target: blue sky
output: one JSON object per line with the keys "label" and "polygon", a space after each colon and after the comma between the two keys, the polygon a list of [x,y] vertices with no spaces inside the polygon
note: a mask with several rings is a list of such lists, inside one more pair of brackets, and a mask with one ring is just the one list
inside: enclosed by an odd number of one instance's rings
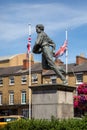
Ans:
{"label": "blue sky", "polygon": [[[87,0],[81,1],[83,0],[74,0],[76,1],[68,0],[43,0],[45,1],[37,0],[0,0],[0,57],[2,56],[6,56],[18,54],[27,52],[28,34],[28,24],[31,24],[32,28],[32,43],[31,41],[32,46],[31,47],[34,45],[37,35],[35,31],[35,26],[40,23],[44,25],[45,27],[45,31],[54,42],[55,42],[56,46],[56,51],[62,45],[65,39],[65,31],[67,28],[68,34],[68,50],[69,50],[68,54],[69,54],[68,58],[68,62],[71,63],[75,62],[75,59],[77,55],[84,54],[87,59]],[[40,60],[41,56],[42,55],[34,55],[34,59],[36,60]],[[63,55],[60,59],[65,62],[65,55]]]}

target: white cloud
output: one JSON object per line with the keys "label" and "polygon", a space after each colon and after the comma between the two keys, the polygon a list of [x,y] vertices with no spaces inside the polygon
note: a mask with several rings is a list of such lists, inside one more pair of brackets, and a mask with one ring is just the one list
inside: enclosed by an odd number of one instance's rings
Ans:
{"label": "white cloud", "polygon": [[[77,27],[83,24],[87,23],[87,11],[84,7],[84,10],[72,8],[68,6],[64,6],[66,5],[55,3],[57,4],[31,4],[27,3],[29,4],[13,4],[9,5],[9,8],[5,5],[0,8],[0,39],[3,40],[9,41],[23,37],[27,32],[27,27],[28,23],[31,23],[33,25],[33,29],[36,24],[41,23],[45,25],[46,26],[46,30],[50,32],[55,31],[59,31],[65,28],[70,28]],[[33,30],[34,32],[34,29]]]}

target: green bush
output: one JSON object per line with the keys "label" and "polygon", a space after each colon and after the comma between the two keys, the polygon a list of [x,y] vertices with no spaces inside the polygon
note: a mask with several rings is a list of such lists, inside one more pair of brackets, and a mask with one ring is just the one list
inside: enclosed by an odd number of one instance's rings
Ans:
{"label": "green bush", "polygon": [[4,130],[87,130],[87,117],[83,117],[82,119],[66,119],[60,120],[53,118],[51,120],[47,120],[43,119],[45,120],[34,119],[28,120],[28,119],[26,120],[22,120],[24,119],[10,123],[7,124],[5,128],[1,129]]}

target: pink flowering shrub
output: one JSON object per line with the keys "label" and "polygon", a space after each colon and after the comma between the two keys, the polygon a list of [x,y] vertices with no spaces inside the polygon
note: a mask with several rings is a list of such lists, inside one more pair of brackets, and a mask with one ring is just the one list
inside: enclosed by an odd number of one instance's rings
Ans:
{"label": "pink flowering shrub", "polygon": [[87,84],[85,83],[81,84],[80,84],[77,89],[78,95],[76,96],[74,96],[74,108],[87,109]]}
{"label": "pink flowering shrub", "polygon": [[87,94],[87,84],[85,83],[81,84],[80,84],[77,89],[79,95],[80,94]]}
{"label": "pink flowering shrub", "polygon": [[79,102],[79,96],[74,96],[74,108],[78,108]]}

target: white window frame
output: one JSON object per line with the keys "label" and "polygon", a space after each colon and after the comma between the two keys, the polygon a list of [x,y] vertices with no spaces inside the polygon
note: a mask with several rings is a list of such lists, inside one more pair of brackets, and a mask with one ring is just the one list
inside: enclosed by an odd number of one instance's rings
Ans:
{"label": "white window frame", "polygon": [[[79,84],[83,83],[83,73],[76,73],[76,84]],[[81,75],[81,79],[79,79],[80,77]],[[79,76],[79,77],[78,78],[78,76]]]}
{"label": "white window frame", "polygon": [[9,79],[9,85],[14,85],[15,84],[14,77],[15,76],[10,76]]}
{"label": "white window frame", "polygon": [[9,105],[14,105],[14,92],[10,92],[9,95]]}
{"label": "white window frame", "polygon": [[22,91],[21,94],[21,104],[26,104],[26,91]]}
{"label": "white window frame", "polygon": [[[56,79],[57,81],[57,76],[52,76],[50,77],[51,81],[52,84],[57,82]],[[55,80],[55,82],[52,81]]]}
{"label": "white window frame", "polygon": [[3,79],[4,78],[0,77],[0,86],[3,86]]}
{"label": "white window frame", "polygon": [[32,74],[32,83],[38,83],[38,76],[35,72],[35,74]]}
{"label": "white window frame", "polygon": [[0,93],[0,105],[2,105],[2,93]]}
{"label": "white window frame", "polygon": [[21,78],[21,84],[26,84],[27,82],[27,75],[22,75]]}

